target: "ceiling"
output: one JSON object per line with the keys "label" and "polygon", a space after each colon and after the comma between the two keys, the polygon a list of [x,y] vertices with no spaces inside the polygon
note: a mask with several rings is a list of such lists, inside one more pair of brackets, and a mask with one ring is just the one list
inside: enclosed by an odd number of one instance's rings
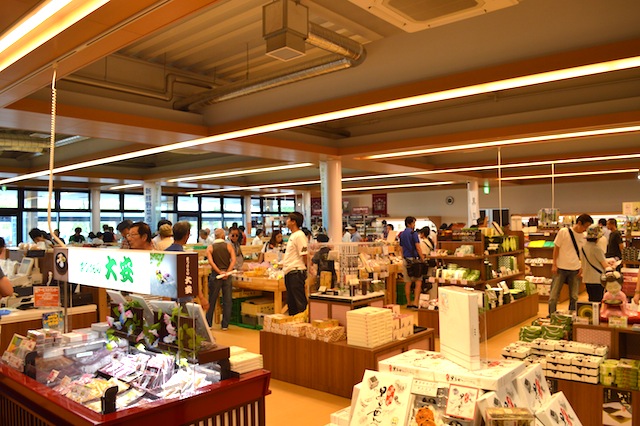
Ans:
{"label": "ceiling", "polygon": [[[309,12],[310,32],[304,56],[284,62],[265,54],[262,8],[269,0],[139,0],[135,1],[113,0],[0,73],[0,180],[46,170],[49,164],[51,87],[54,63],[56,68],[55,166],[59,167],[337,110],[608,60],[640,55],[640,2],[629,0],[610,2],[587,0],[513,0],[508,7],[471,17],[461,14],[459,20],[410,33],[348,0],[301,0]],[[344,187],[425,183],[446,180],[462,185],[470,180],[489,181],[498,177],[495,169],[381,178],[367,181],[364,176],[420,172],[464,167],[640,153],[640,132],[529,143],[499,148],[489,146],[491,141],[606,128],[640,125],[640,68],[634,68],[556,82],[489,92],[269,132],[229,138],[184,149],[156,153],[55,174],[57,187],[109,187],[120,184],[161,182],[164,191],[184,192],[238,186],[291,183],[275,189],[235,191],[230,194],[284,192],[293,189],[319,191],[319,184],[300,185],[295,182],[319,180],[319,162],[341,160],[343,177],[361,178],[343,183]],[[554,165],[554,173],[640,168],[639,158],[614,159]],[[311,161],[311,167],[176,183],[168,180],[193,175],[284,165]],[[4,0],[0,22],[2,33],[41,2],[34,0]],[[367,155],[469,144],[479,144],[476,148],[377,160],[362,159]],[[551,173],[551,165],[502,169],[504,177]],[[44,185],[46,175],[13,183],[22,186]],[[432,0],[403,2],[424,9],[439,2]],[[540,182],[539,178],[504,182],[513,186]],[[606,179],[629,179],[632,172],[610,175]],[[600,175],[564,179],[603,180]],[[336,45],[347,49],[335,54]]]}

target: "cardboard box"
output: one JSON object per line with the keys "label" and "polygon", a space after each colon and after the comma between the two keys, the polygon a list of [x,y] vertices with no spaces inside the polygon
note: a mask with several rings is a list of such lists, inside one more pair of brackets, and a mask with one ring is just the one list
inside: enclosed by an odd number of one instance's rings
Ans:
{"label": "cardboard box", "polygon": [[269,299],[260,298],[262,299],[252,299],[241,303],[241,311],[243,315],[257,315],[258,313],[269,314],[274,314],[274,302]]}

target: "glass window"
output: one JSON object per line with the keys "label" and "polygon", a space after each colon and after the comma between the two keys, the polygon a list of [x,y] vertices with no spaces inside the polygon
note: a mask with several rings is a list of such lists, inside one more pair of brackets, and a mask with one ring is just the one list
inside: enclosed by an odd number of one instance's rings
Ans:
{"label": "glass window", "polygon": [[122,213],[108,213],[102,212],[100,219],[100,228],[96,230],[97,229],[91,230],[95,233],[102,232],[104,224],[114,228],[114,233],[117,233],[116,227],[123,219]]}
{"label": "glass window", "polygon": [[202,229],[209,228],[210,232],[213,233],[214,229],[222,227],[222,215],[218,214],[202,213],[201,218],[202,216]]}
{"label": "glass window", "polygon": [[60,235],[67,244],[69,241],[69,237],[75,233],[74,231],[76,227],[82,228],[81,236],[82,234],[86,239],[89,232],[91,232],[91,212],[60,212],[59,215],[60,219],[58,228],[60,232]]}
{"label": "glass window", "polygon": [[276,199],[263,199],[264,212],[267,213],[277,213],[278,211],[278,200]]}
{"label": "glass window", "polygon": [[198,198],[191,196],[178,196],[178,211],[198,211],[199,207],[198,206]]}
{"label": "glass window", "polygon": [[[49,233],[49,225],[46,211],[42,211],[38,212],[25,212],[23,215],[23,223],[22,242],[27,242],[31,243],[33,242],[29,236],[29,231],[34,228],[37,228],[46,232]],[[53,230],[58,228],[58,212],[51,212],[51,222]]]}
{"label": "glass window", "polygon": [[[26,190],[25,193],[24,208],[29,208],[48,209],[48,191],[36,191]],[[55,208],[54,200],[56,195],[52,192],[52,208]]]}
{"label": "glass window", "polygon": [[198,242],[198,231],[197,233],[198,225],[198,217],[194,216],[180,216],[178,221],[188,221],[191,225],[191,230],[190,235],[187,241],[187,244],[194,244]]}
{"label": "glass window", "polygon": [[87,210],[90,208],[89,203],[89,194],[85,192],[60,192],[60,209]]}
{"label": "glass window", "polygon": [[18,208],[18,190],[2,190],[0,193],[0,208]]}
{"label": "glass window", "polygon": [[16,246],[18,242],[17,239],[17,215],[8,215],[4,216],[0,214],[0,236],[5,239],[5,243],[7,247]]}
{"label": "glass window", "polygon": [[261,207],[260,198],[256,198],[252,197],[251,200],[251,209],[252,213],[254,212],[258,213],[261,212]]}
{"label": "glass window", "polygon": [[243,224],[243,216],[240,214],[225,214],[224,216],[224,220],[223,224],[225,228],[229,228],[233,225],[234,221],[238,226]]}
{"label": "glass window", "polygon": [[120,199],[120,194],[114,193],[100,193],[100,210],[121,210]]}
{"label": "glass window", "polygon": [[145,205],[144,199],[144,195],[140,194],[124,194],[124,209],[122,209],[126,211],[131,210],[139,210],[144,211]]}
{"label": "glass window", "polygon": [[280,211],[283,212],[291,212],[295,211],[295,200],[293,199],[282,199],[281,202]]}
{"label": "glass window", "polygon": [[202,211],[205,212],[220,212],[221,210],[221,201],[219,197],[202,197],[201,200]]}
{"label": "glass window", "polygon": [[162,195],[161,198],[161,211],[174,211],[175,209],[175,197],[172,195]]}
{"label": "glass window", "polygon": [[223,200],[223,210],[225,213],[228,212],[242,212],[242,199],[238,197],[239,198],[231,197],[224,197]]}

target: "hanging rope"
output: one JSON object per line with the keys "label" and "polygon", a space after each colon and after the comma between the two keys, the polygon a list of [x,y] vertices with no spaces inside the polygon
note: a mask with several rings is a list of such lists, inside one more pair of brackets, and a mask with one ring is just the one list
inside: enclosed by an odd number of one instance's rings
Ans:
{"label": "hanging rope", "polygon": [[61,246],[66,246],[62,240],[55,234],[52,226],[51,217],[53,186],[54,153],[55,143],[56,112],[57,98],[57,93],[55,84],[57,76],[57,66],[54,65],[51,89],[51,119],[50,140],[49,171],[48,194],[47,221],[48,221],[49,232],[53,239]]}

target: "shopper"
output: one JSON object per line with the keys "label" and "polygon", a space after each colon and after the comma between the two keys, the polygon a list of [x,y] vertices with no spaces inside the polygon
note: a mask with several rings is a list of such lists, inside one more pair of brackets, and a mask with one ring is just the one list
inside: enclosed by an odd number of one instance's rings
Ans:
{"label": "shopper", "polygon": [[[104,224],[103,227],[103,239],[104,243],[112,243],[116,242],[115,237],[115,235],[110,230],[110,228],[108,224]],[[123,241],[126,241],[126,235],[121,233],[123,237]],[[119,232],[120,230],[120,226],[123,222],[117,226]],[[132,221],[128,221],[129,226],[131,225]],[[128,231],[128,226],[127,229]]]}
{"label": "shopper", "polygon": [[13,286],[10,281],[5,275],[1,267],[0,270],[0,297],[12,296],[13,292]]}
{"label": "shopper", "polygon": [[553,278],[548,302],[550,315],[556,311],[558,298],[563,285],[566,281],[569,285],[570,299],[569,310],[575,311],[578,297],[581,271],[580,249],[583,245],[584,241],[584,233],[593,223],[591,216],[585,213],[580,215],[577,219],[575,225],[571,228],[567,227],[560,229],[554,241],[553,261],[552,268]]}
{"label": "shopper", "polygon": [[9,254],[7,249],[5,239],[2,237],[0,237],[0,259],[7,259],[9,258]]}
{"label": "shopper", "polygon": [[[405,282],[405,294],[407,302],[407,308],[417,308],[418,304],[419,296],[421,290],[422,276],[421,270],[414,270],[419,268],[413,268],[411,265],[416,262],[424,261],[424,255],[422,252],[418,235],[415,231],[416,218],[412,216],[405,217],[405,229],[399,235],[400,246],[402,247],[403,255],[405,262],[405,269],[403,273]],[[413,283],[415,286],[413,303],[411,303],[411,287]]]}
{"label": "shopper", "polygon": [[586,238],[586,242],[581,250],[582,270],[583,282],[585,282],[589,302],[601,302],[604,294],[604,289],[600,281],[601,276],[609,265],[606,260],[604,253],[597,243],[602,236],[602,229],[597,225],[593,225],[588,228]]}
{"label": "shopper", "polygon": [[305,290],[307,274],[306,265],[307,265],[308,241],[301,228],[303,221],[303,215],[298,212],[292,212],[287,216],[286,225],[291,232],[287,244],[283,262],[283,271],[285,275],[285,285],[287,293],[287,299],[289,316],[305,311],[307,307],[307,299]]}
{"label": "shopper", "polygon": [[258,262],[260,263],[264,261],[266,253],[276,253],[277,257],[277,261],[281,261],[284,249],[282,232],[279,230],[275,230],[272,234],[269,241],[264,244],[263,248],[259,254]]}
{"label": "shopper", "polygon": [[140,221],[132,224],[128,231],[126,238],[131,249],[144,250],[153,250],[154,248],[152,242],[151,230],[148,224],[144,222]]}
{"label": "shopper", "polygon": [[172,229],[173,239],[173,243],[166,248],[165,251],[177,251],[181,252],[184,251],[184,244],[186,244],[188,239],[190,235],[191,226],[190,222],[186,221],[180,221],[173,225]]}
{"label": "shopper", "polygon": [[[317,291],[320,285],[322,272],[329,272],[331,275],[330,289],[334,286],[337,281],[337,276],[335,268],[335,261],[329,259],[329,254],[332,248],[328,245],[322,245],[313,256],[311,263],[317,266],[317,270],[314,288],[313,291]],[[329,242],[329,237],[325,234],[318,234],[316,238],[317,242],[325,244]]]}
{"label": "shopper", "polygon": [[206,254],[208,262],[212,269],[208,282],[209,290],[209,308],[206,313],[206,317],[210,326],[213,325],[213,315],[220,292],[222,291],[222,302],[223,314],[221,326],[223,331],[227,331],[231,317],[232,301],[232,278],[230,273],[233,269],[236,259],[235,251],[232,245],[225,240],[225,231],[218,227],[214,232],[215,239],[213,243],[207,247]]}
{"label": "shopper", "polygon": [[232,228],[229,232],[229,240],[234,250],[235,254],[235,264],[233,269],[235,269],[239,271],[242,270],[243,265],[244,261],[244,256],[242,252],[240,241],[242,237],[242,234],[239,228]]}
{"label": "shopper", "polygon": [[342,242],[351,242],[351,236],[350,229],[354,229],[353,228],[351,225],[347,224],[343,229],[344,233],[343,232]]}
{"label": "shopper", "polygon": [[158,233],[159,240],[156,240],[156,238],[152,239],[152,243],[154,244],[154,249],[161,251],[164,251],[168,247],[174,243],[174,239],[173,234],[172,225],[168,224],[169,223],[165,223],[160,226]]}
{"label": "shopper", "polygon": [[262,243],[263,229],[257,229],[256,231],[256,235],[252,241],[252,245],[254,246],[258,246],[262,245]]}
{"label": "shopper", "polygon": [[[128,234],[133,223],[131,220],[127,219],[121,222],[117,225],[117,229],[122,238],[121,237],[121,242],[120,249],[127,249],[131,248],[129,244],[128,238]],[[112,233],[109,238],[107,232],[103,233],[102,240],[103,238],[104,243],[115,242],[115,239]]]}
{"label": "shopper", "polygon": [[238,227],[238,229],[240,232],[239,244],[242,245],[247,245],[248,239],[246,232],[245,233],[246,228],[242,225]]}
{"label": "shopper", "polygon": [[82,228],[77,226],[74,230],[74,235],[70,236],[69,239],[69,243],[72,243],[81,244],[85,242],[85,238],[82,234],[81,236]]}
{"label": "shopper", "polygon": [[103,233],[102,232],[98,232],[91,240],[91,244],[94,246],[100,246],[104,245],[103,237]]}
{"label": "shopper", "polygon": [[614,258],[619,261],[622,257],[622,252],[624,245],[621,234],[618,230],[617,225],[617,220],[613,218],[609,218],[607,222],[607,227],[610,231],[606,254],[606,258]]}
{"label": "shopper", "polygon": [[350,242],[360,242],[362,241],[362,237],[359,233],[356,228],[350,225],[350,226],[347,227],[348,231],[350,234]]}
{"label": "shopper", "polygon": [[[152,241],[155,247],[156,247],[160,250],[164,250],[164,248],[160,248],[159,244],[160,242],[163,238],[167,238],[166,236],[168,231],[167,230],[171,231],[171,237],[172,235],[172,227],[173,225],[171,221],[167,219],[162,219],[158,221],[157,226],[157,231],[154,237],[153,237]],[[160,230],[163,225],[168,225],[168,228],[165,227],[165,236],[162,236]]]}

